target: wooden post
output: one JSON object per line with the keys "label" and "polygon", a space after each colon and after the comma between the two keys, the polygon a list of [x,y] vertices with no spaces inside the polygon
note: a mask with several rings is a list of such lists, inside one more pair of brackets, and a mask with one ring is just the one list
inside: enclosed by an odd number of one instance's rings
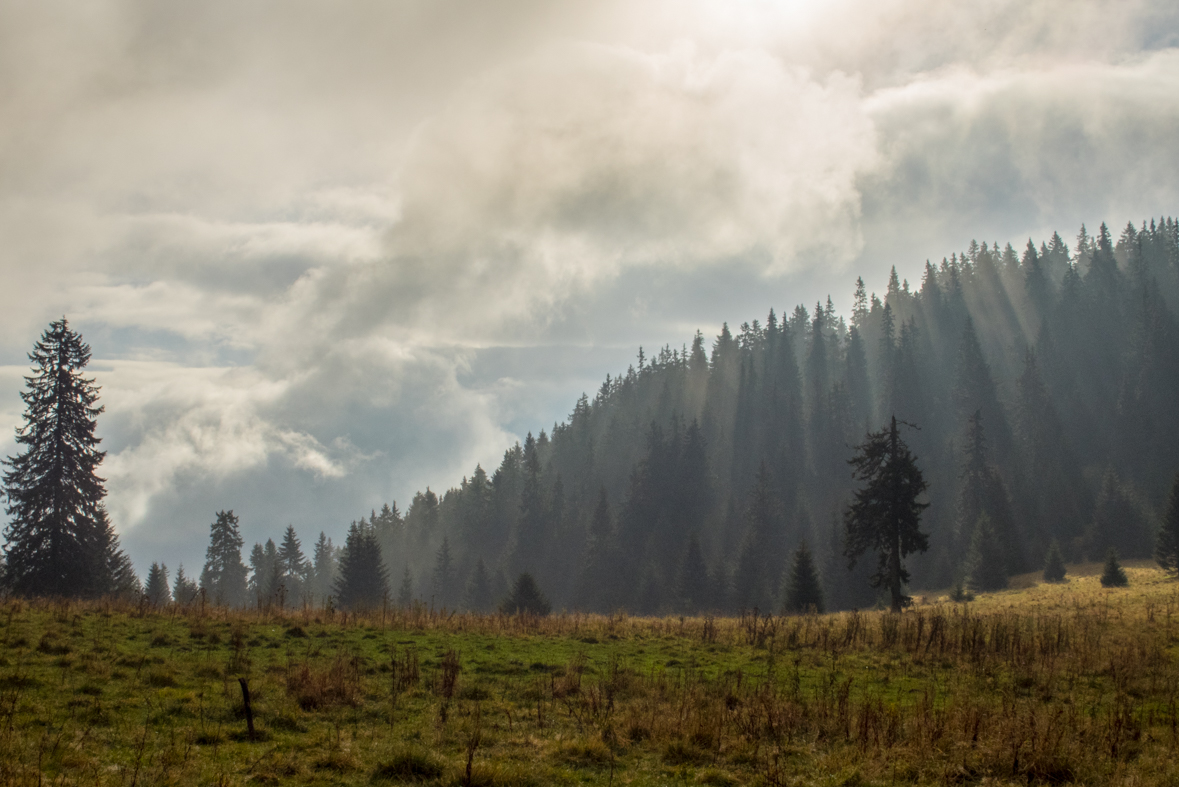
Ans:
{"label": "wooden post", "polygon": [[239,682],[241,687],[248,729],[248,736],[251,741],[255,741],[255,734],[254,721],[250,698],[250,694],[247,679],[239,677]]}

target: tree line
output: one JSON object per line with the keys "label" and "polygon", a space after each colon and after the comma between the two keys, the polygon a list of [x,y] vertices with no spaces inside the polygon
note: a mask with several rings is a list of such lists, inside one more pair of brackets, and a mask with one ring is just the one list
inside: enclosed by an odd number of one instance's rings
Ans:
{"label": "tree line", "polygon": [[[1103,223],[1094,237],[1083,226],[1071,247],[1058,235],[1023,249],[976,243],[926,267],[918,287],[891,273],[882,297],[857,280],[851,314],[838,315],[831,300],[740,325],[649,356],[640,348],[635,364],[577,401],[569,418],[510,447],[490,473],[480,465],[446,492],[418,491],[403,513],[394,501],[353,522],[341,547],[322,534],[308,558],[291,527],[280,541],[254,545],[246,562],[233,512],[217,514],[202,574],[169,582],[163,565],[154,566],[146,583],[181,601],[198,593],[222,603],[360,604],[362,599],[488,611],[513,593],[522,574],[558,608],[645,613],[777,609],[800,598],[799,577],[811,573],[828,608],[868,607],[904,588],[886,587],[871,560],[847,560],[861,546],[848,518],[867,479],[860,474],[865,438],[898,421],[922,477],[922,539],[903,584],[938,589],[965,583],[983,591],[1002,587],[1011,574],[1040,568],[1054,551],[1062,560],[1151,557],[1174,569],[1179,541],[1179,413],[1173,403],[1179,384],[1179,222],[1167,218],[1125,226],[1116,240]],[[20,593],[22,500],[17,456],[5,476],[12,521],[6,533],[7,585]],[[118,565],[117,542],[107,523],[105,540],[108,566]]]}

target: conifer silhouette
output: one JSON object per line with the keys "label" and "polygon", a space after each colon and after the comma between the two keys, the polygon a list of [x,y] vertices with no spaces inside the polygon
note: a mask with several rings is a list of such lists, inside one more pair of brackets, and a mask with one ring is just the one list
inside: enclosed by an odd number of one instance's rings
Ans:
{"label": "conifer silhouette", "polygon": [[1119,563],[1116,549],[1110,548],[1107,555],[1102,574],[1100,578],[1101,585],[1108,588],[1115,587],[1124,587],[1129,584],[1127,575]]}
{"label": "conifer silhouette", "polygon": [[524,613],[542,616],[548,615],[551,610],[550,604],[541,592],[534,579],[529,573],[522,573],[518,577],[509,596],[500,603],[500,612],[507,614],[517,614]]}
{"label": "conifer silhouette", "polygon": [[826,611],[823,592],[811,553],[804,540],[795,552],[787,585],[787,590],[783,608],[785,612],[802,613],[813,611],[820,613]]}
{"label": "conifer silhouette", "polygon": [[1058,542],[1053,539],[1046,556],[1043,571],[1043,581],[1053,583],[1060,583],[1066,581],[1066,568],[1060,550]]}

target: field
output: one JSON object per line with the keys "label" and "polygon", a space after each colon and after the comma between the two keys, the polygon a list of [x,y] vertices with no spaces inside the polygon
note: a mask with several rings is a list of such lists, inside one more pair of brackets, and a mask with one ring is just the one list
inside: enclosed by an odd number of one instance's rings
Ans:
{"label": "field", "polygon": [[[1012,589],[960,605],[930,596],[900,617],[881,612],[727,619],[557,615],[545,619],[390,611],[358,616],[312,610],[283,613],[10,601],[0,605],[0,785],[319,784],[767,784],[1175,784],[1179,776],[1179,585],[1144,562],[1128,566],[1130,588],[1104,591],[1096,581],[1096,566],[1071,566],[1068,584],[1042,585],[1025,576]],[[250,736],[239,678],[249,687],[254,728]]]}

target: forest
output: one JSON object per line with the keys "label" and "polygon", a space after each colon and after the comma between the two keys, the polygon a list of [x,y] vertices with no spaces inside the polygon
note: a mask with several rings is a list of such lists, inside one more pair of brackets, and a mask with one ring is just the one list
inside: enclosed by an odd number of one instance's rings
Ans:
{"label": "forest", "polygon": [[[634,365],[577,400],[568,419],[507,448],[497,468],[478,467],[446,492],[419,491],[402,512],[395,501],[352,522],[342,546],[321,534],[307,556],[295,530],[252,547],[246,566],[237,515],[218,511],[199,576],[153,563],[142,591],[152,603],[206,601],[234,606],[414,607],[481,612],[513,608],[666,614],[774,612],[787,608],[865,609],[883,604],[870,559],[848,560],[865,548],[850,541],[857,447],[888,424],[915,469],[907,587],[918,590],[998,590],[1015,574],[1112,555],[1132,560],[1156,556],[1167,569],[1179,554],[1179,450],[1179,331],[1179,222],[1166,218],[1126,226],[1115,240],[1104,223],[1093,237],[1083,225],[1072,248],[1056,233],[1038,246],[1029,239],[1024,250],[979,242],[926,267],[919,287],[891,273],[882,298],[857,278],[851,315],[838,315],[831,300],[751,322],[648,355],[641,347]],[[4,585],[18,595],[97,596],[138,592],[140,586],[105,512],[95,419],[102,411],[94,381],[80,376],[91,350],[63,319],[52,324],[30,357],[42,370],[28,379],[26,424],[17,434],[29,451],[8,461],[5,484],[12,521],[6,531]],[[904,593],[893,581],[894,610]]]}
{"label": "forest", "polygon": [[[1174,315],[1179,307],[1179,222],[1167,218],[1125,226],[1116,240],[1103,223],[1094,237],[1082,226],[1072,248],[1058,235],[1023,249],[977,242],[926,267],[919,286],[890,275],[882,298],[857,279],[851,315],[837,314],[832,301],[752,320],[709,339],[697,331],[690,344],[639,353],[635,364],[576,401],[569,419],[506,449],[498,468],[479,467],[441,494],[428,488],[415,494],[403,513],[393,502],[351,524],[349,543],[379,543],[389,599],[486,612],[508,593],[510,578],[528,571],[556,608],[655,614],[779,609],[792,553],[804,542],[815,556],[829,609],[865,608],[878,604],[865,561],[850,571],[844,556],[844,512],[856,486],[848,463],[863,436],[896,415],[929,486],[922,523],[930,548],[910,558],[913,588],[943,589],[968,578],[971,562],[988,561],[1000,577],[1040,568],[1054,541],[1068,561],[1099,560],[1112,547],[1124,558],[1149,558],[1179,459],[1179,336]],[[337,554],[321,535],[307,586],[323,601]],[[254,547],[255,575],[278,577],[276,546]]]}

